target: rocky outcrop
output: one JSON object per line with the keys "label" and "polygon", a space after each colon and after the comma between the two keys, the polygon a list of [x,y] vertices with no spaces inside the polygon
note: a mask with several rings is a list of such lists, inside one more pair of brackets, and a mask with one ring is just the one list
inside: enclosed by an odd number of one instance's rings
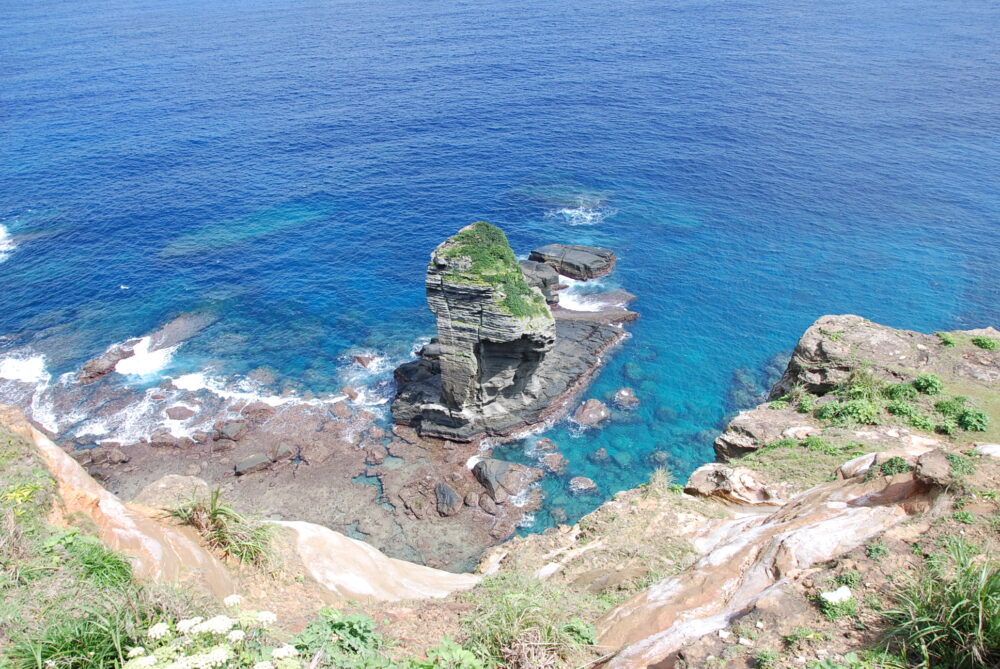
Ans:
{"label": "rocky outcrop", "polygon": [[564,286],[560,284],[559,276],[555,269],[547,264],[530,260],[522,260],[519,264],[529,285],[539,289],[542,293],[549,305],[558,304],[559,298],[557,291]]}
{"label": "rocky outcrop", "polygon": [[684,492],[703,497],[716,497],[725,501],[740,504],[766,504],[779,505],[785,501],[777,488],[769,486],[758,473],[743,467],[732,467],[719,463],[709,463],[697,469],[691,476],[685,485]]}
{"label": "rocky outcrop", "polygon": [[[216,557],[204,547],[193,532],[163,519],[160,507],[204,493],[209,489],[204,481],[193,477],[167,476],[146,487],[133,503],[124,503],[97,483],[79,464],[31,425],[18,410],[12,407],[0,406],[0,426],[34,444],[56,482],[59,503],[54,507],[52,520],[62,525],[68,517],[89,519],[101,540],[112,549],[128,557],[138,578],[163,583],[184,583],[205,590],[219,599],[238,591],[237,577]],[[443,596],[473,587],[478,580],[477,576],[450,573],[388,557],[374,547],[321,526],[305,522],[279,522],[290,531],[290,536],[278,535],[279,552],[305,566],[308,573],[325,591],[325,599],[344,600],[372,599],[386,601]]]}
{"label": "rocky outcrop", "polygon": [[550,244],[531,251],[529,260],[550,265],[560,274],[578,280],[587,280],[601,277],[612,272],[616,262],[616,257],[613,251],[607,248],[578,245],[556,244]]}
{"label": "rocky outcrop", "polygon": [[814,432],[818,433],[811,419],[790,409],[776,410],[763,406],[739,414],[728,424],[723,432],[714,442],[714,449],[718,460],[724,462],[748,454],[784,438],[802,439]]}
{"label": "rocky outcrop", "polygon": [[610,411],[604,403],[596,399],[589,399],[581,405],[573,415],[573,420],[580,425],[586,427],[594,427],[609,419],[611,415]]}
{"label": "rocky outcrop", "polygon": [[[541,289],[553,287],[551,274],[530,264],[528,282],[501,230],[482,222],[467,227],[438,247],[432,255],[426,278],[428,302],[437,319],[438,337],[421,351],[419,358],[396,369],[397,394],[391,409],[395,423],[416,427],[422,436],[472,442],[486,436],[508,438],[561,412],[601,363],[601,354],[624,337],[620,324],[636,316],[618,305],[609,311],[579,312],[559,309],[554,319]],[[605,258],[605,270],[614,265]]]}
{"label": "rocky outcrop", "polygon": [[930,508],[934,492],[915,479],[912,472],[868,481],[856,478],[825,484],[803,493],[770,515],[738,518],[701,539],[703,546],[711,545],[700,560],[679,575],[657,583],[605,614],[598,624],[599,642],[620,651],[604,666],[619,669],[670,665],[658,663],[669,662],[687,643],[725,627],[764,596],[797,577],[816,564],[849,551],[874,536]]}

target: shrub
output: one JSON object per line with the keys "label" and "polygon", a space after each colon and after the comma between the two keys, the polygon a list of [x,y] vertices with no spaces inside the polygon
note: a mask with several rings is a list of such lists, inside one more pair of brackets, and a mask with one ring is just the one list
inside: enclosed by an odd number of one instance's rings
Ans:
{"label": "shrub", "polygon": [[787,409],[789,405],[787,400],[779,399],[773,401],[769,404],[769,408],[773,410],[780,410]]}
{"label": "shrub", "polygon": [[992,351],[1000,347],[1000,343],[995,339],[983,336],[972,337],[971,342],[976,346],[983,349]]}
{"label": "shrub", "polygon": [[941,400],[935,403],[934,407],[937,412],[945,416],[957,417],[966,407],[967,398],[959,396],[946,400]]}
{"label": "shrub", "polygon": [[166,510],[167,516],[196,529],[202,536],[209,546],[240,562],[256,564],[266,564],[270,559],[273,527],[243,516],[221,501],[221,490],[212,491],[208,500],[194,498],[187,503]]}
{"label": "shrub", "polygon": [[939,339],[942,345],[946,347],[955,347],[957,342],[954,337],[950,334],[946,332],[936,332],[935,334]]}
{"label": "shrub", "polygon": [[838,413],[842,417],[860,424],[878,424],[878,419],[879,409],[878,405],[871,401],[866,399],[854,399],[842,404]]}
{"label": "shrub", "polygon": [[850,374],[845,382],[841,384],[837,392],[840,397],[855,400],[866,400],[873,403],[881,396],[886,385],[884,381],[877,379],[869,369],[855,369]]}
{"label": "shrub", "polygon": [[945,540],[942,552],[929,557],[918,574],[903,581],[894,592],[896,605],[885,614],[891,623],[888,635],[920,669],[935,667],[969,668],[993,666],[1000,662],[1000,563],[988,557],[977,561],[978,550],[966,542],[953,537]]}
{"label": "shrub", "polygon": [[913,415],[908,416],[906,420],[907,424],[917,429],[928,431],[932,431],[935,429],[935,425],[931,419],[925,415],[919,412],[915,412]]}
{"label": "shrub", "polygon": [[771,669],[778,666],[778,663],[780,659],[780,654],[776,651],[769,649],[758,649],[754,655],[755,665],[761,669]]}
{"label": "shrub", "polygon": [[798,403],[797,410],[800,413],[807,413],[811,412],[815,409],[816,405],[815,397],[811,395],[807,394],[802,396]]}
{"label": "shrub", "polygon": [[15,669],[40,669],[44,667],[61,667],[74,668],[119,666],[124,661],[126,650],[138,637],[135,622],[126,610],[110,605],[91,607],[79,615],[54,620],[37,635],[18,635],[6,654]]}
{"label": "shrub", "polygon": [[593,645],[595,632],[592,626],[579,621],[576,617],[580,612],[564,591],[558,590],[556,586],[517,573],[508,573],[489,577],[481,583],[476,594],[478,605],[474,611],[464,622],[467,647],[488,664],[517,669],[554,666],[560,664],[583,647]]}
{"label": "shrub", "polygon": [[962,411],[957,417],[957,423],[963,430],[972,431],[986,431],[989,421],[988,415],[983,411],[967,408]]}
{"label": "shrub", "polygon": [[888,384],[883,389],[883,394],[887,399],[896,400],[911,400],[916,398],[918,394],[917,390],[912,384],[906,383]]}
{"label": "shrub", "polygon": [[860,572],[856,570],[846,570],[838,575],[834,581],[839,585],[846,586],[853,589],[861,585],[862,581],[862,576]]}
{"label": "shrub", "polygon": [[895,455],[879,465],[880,470],[885,476],[890,476],[911,471],[912,469],[911,465],[903,458]]}
{"label": "shrub", "polygon": [[815,411],[814,416],[819,419],[824,420],[833,420],[839,417],[841,404],[834,402],[829,402],[822,405]]}
{"label": "shrub", "polygon": [[954,434],[958,427],[957,421],[953,418],[949,417],[945,417],[942,421],[935,425],[935,430],[940,433],[950,436]]}
{"label": "shrub", "polygon": [[943,383],[939,376],[932,374],[924,374],[916,377],[912,383],[915,389],[922,393],[929,395],[933,395],[940,394],[943,388]]}
{"label": "shrub", "polygon": [[672,473],[664,467],[656,467],[650,475],[649,482],[642,487],[642,494],[644,498],[653,498],[660,499],[672,491],[671,489],[674,484],[674,479]]}
{"label": "shrub", "polygon": [[305,656],[321,655],[325,666],[338,667],[352,667],[362,665],[378,664],[381,660],[379,653],[387,645],[376,629],[376,623],[371,617],[361,614],[345,614],[337,610],[324,608],[314,620],[292,641],[292,645]]}
{"label": "shrub", "polygon": [[976,470],[975,463],[969,457],[956,453],[946,453],[945,457],[950,464],[951,472],[954,477],[960,479],[974,474]]}
{"label": "shrub", "polygon": [[867,545],[865,549],[865,552],[868,558],[876,561],[880,561],[886,557],[889,553],[888,547],[882,542],[874,542]]}

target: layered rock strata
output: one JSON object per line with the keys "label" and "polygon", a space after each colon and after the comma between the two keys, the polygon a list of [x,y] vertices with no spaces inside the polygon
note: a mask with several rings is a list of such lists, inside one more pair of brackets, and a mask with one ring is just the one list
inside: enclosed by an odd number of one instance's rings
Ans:
{"label": "layered rock strata", "polygon": [[616,255],[608,248],[578,245],[556,244],[549,244],[532,251],[528,260],[547,264],[554,268],[559,274],[578,280],[585,280],[597,278],[611,273],[616,263]]}
{"label": "layered rock strata", "polygon": [[[573,393],[579,390],[600,363],[600,355],[624,335],[620,325],[636,315],[617,306],[611,319],[605,311],[586,312],[550,311],[543,289],[551,290],[556,285],[550,272],[528,264],[528,281],[522,265],[518,264],[501,230],[482,222],[470,225],[440,245],[432,254],[426,280],[428,303],[437,320],[438,338],[422,350],[419,359],[396,369],[398,393],[391,409],[395,423],[416,427],[421,435],[468,442],[487,436],[508,437],[557,413]],[[613,253],[609,252],[611,260],[600,265],[601,271],[613,267]]]}

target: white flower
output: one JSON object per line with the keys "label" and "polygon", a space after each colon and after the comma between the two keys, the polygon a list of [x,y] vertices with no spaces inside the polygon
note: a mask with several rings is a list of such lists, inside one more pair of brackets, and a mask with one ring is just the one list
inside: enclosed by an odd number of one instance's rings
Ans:
{"label": "white flower", "polygon": [[298,651],[294,646],[287,644],[283,645],[283,646],[276,648],[271,651],[271,655],[273,659],[278,660],[294,657],[298,655]]}
{"label": "white flower", "polygon": [[242,642],[245,638],[245,631],[237,629],[229,632],[227,636],[228,640],[233,643],[237,643]]}
{"label": "white flower", "polygon": [[182,620],[177,623],[177,631],[181,634],[187,634],[192,628],[201,623],[204,619],[201,617],[196,617],[194,618]]}
{"label": "white flower", "polygon": [[224,615],[219,615],[195,625],[191,628],[190,633],[195,634],[207,633],[214,634],[224,634],[230,631],[233,627],[235,623],[232,619]]}
{"label": "white flower", "polygon": [[273,669],[273,664],[269,661],[262,661],[253,665],[253,669]]}
{"label": "white flower", "polygon": [[151,667],[155,666],[157,662],[157,658],[154,656],[145,656],[136,659],[132,661],[132,667]]}
{"label": "white flower", "polygon": [[260,611],[257,615],[257,622],[263,625],[267,625],[272,624],[277,621],[277,616],[273,613],[269,611]]}
{"label": "white flower", "polygon": [[242,598],[239,594],[233,594],[226,597],[223,601],[224,605],[228,607],[236,607],[240,605]]}
{"label": "white flower", "polygon": [[127,655],[127,658],[134,658],[142,656],[146,653],[146,648],[139,646],[141,647],[134,647],[130,649]]}
{"label": "white flower", "polygon": [[170,632],[169,625],[165,622],[159,622],[150,627],[146,634],[150,639],[157,640],[164,638]]}

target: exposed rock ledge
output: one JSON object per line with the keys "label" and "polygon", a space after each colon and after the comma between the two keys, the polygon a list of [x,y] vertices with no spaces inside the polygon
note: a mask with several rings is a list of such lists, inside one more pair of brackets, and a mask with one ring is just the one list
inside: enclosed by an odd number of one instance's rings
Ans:
{"label": "exposed rock ledge", "polygon": [[[60,502],[54,510],[56,524],[65,524],[65,518],[80,512],[93,521],[100,538],[112,549],[130,558],[137,576],[146,580],[168,583],[186,583],[208,592],[220,599],[237,591],[234,574],[217,558],[202,546],[192,532],[162,519],[160,510],[134,503],[124,503],[93,480],[78,463],[28,422],[17,408],[0,406],[0,426],[34,444],[55,479]],[[371,599],[389,601],[443,596],[473,587],[479,579],[473,575],[451,573],[387,557],[371,546],[324,527],[304,522],[281,523],[291,535],[279,535],[278,541],[287,543],[284,552],[303,564],[315,583],[326,591],[325,600]]]}

